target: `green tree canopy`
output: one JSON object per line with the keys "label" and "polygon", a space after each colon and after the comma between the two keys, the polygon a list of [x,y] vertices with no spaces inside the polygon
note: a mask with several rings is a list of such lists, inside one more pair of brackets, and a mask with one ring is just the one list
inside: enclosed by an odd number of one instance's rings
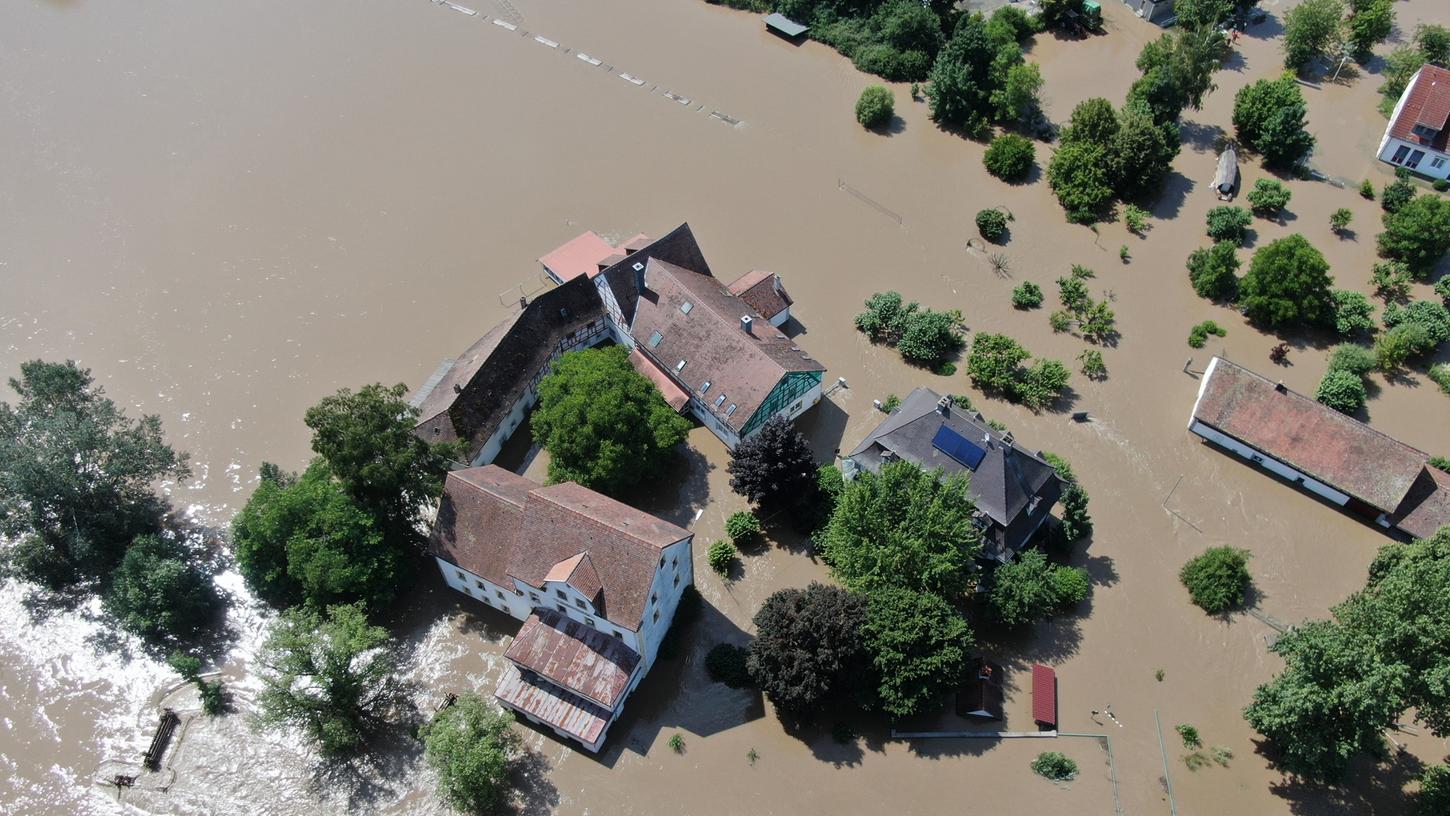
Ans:
{"label": "green tree canopy", "polygon": [[859,123],[865,128],[877,128],[889,123],[894,114],[894,97],[889,89],[881,85],[872,85],[862,90],[855,106],[855,114]]}
{"label": "green tree canopy", "polygon": [[1117,180],[1113,186],[1118,197],[1137,198],[1156,193],[1160,187],[1181,147],[1179,128],[1175,120],[1158,123],[1146,105],[1130,104],[1119,115],[1120,127],[1109,142],[1110,175]]}
{"label": "green tree canopy", "polygon": [[146,535],[138,538],[127,551],[115,573],[104,599],[104,607],[127,630],[153,643],[175,645],[191,641],[213,621],[222,603],[211,577],[181,542],[154,535]]}
{"label": "green tree canopy", "polygon": [[871,593],[864,634],[878,683],[876,693],[878,707],[892,717],[907,717],[920,711],[959,681],[973,637],[966,621],[956,609],[938,596],[902,588],[885,588]]}
{"label": "green tree canopy", "polygon": [[1350,16],[1347,22],[1346,31],[1348,42],[1356,54],[1366,58],[1370,53],[1373,46],[1387,39],[1394,29],[1395,14],[1391,0],[1349,0]]}
{"label": "green tree canopy", "polygon": [[779,417],[774,417],[765,423],[757,433],[736,446],[727,469],[731,476],[731,488],[752,503],[765,508],[779,508],[811,501],[817,482],[817,468],[809,442],[792,424]]}
{"label": "green tree canopy", "polygon": [[1023,180],[1029,175],[1035,158],[1035,146],[1031,140],[1016,134],[1002,134],[993,139],[983,156],[984,165],[989,172],[1005,181],[1016,182]]}
{"label": "green tree canopy", "polygon": [[1247,567],[1249,552],[1243,549],[1226,546],[1210,548],[1187,562],[1181,569],[1179,574],[1180,580],[1187,589],[1193,602],[1210,614],[1218,614],[1237,607],[1244,602],[1251,580]]}
{"label": "green tree canopy", "polygon": [[550,453],[549,476],[555,482],[571,480],[606,493],[616,493],[659,472],[690,428],[690,422],[669,407],[653,384],[629,365],[626,351],[621,345],[571,352],[560,357],[539,385],[539,404],[531,418],[534,440]]}
{"label": "green tree canopy", "polygon": [[1068,219],[1076,223],[1090,223],[1100,219],[1107,210],[1114,197],[1107,149],[1097,144],[1086,142],[1065,143],[1053,156],[1049,163],[1048,172],[1049,184],[1067,214]]}
{"label": "green tree canopy", "polygon": [[327,465],[318,458],[300,478],[264,463],[260,484],[232,523],[232,538],[239,570],[253,593],[274,606],[284,607],[307,603],[317,608],[360,601],[374,612],[391,601],[410,575],[405,551],[386,540],[373,517],[358,506],[333,477]]}
{"label": "green tree canopy", "polygon": [[866,667],[863,637],[867,611],[867,599],[840,588],[812,582],[806,589],[784,589],[771,594],[754,617],[756,636],[750,646],[747,667],[751,678],[781,715],[788,719],[804,719],[829,701],[842,699],[863,691],[862,673]]}
{"label": "green tree canopy", "polygon": [[1416,277],[1424,279],[1450,248],[1450,201],[1438,195],[1420,195],[1412,198],[1396,211],[1385,215],[1385,230],[1377,237],[1379,256],[1403,262]]}
{"label": "green tree canopy", "polygon": [[[1145,45],[1138,56],[1136,64],[1142,75],[1130,88],[1127,99],[1130,107],[1136,102],[1145,105],[1157,123],[1174,123],[1185,107],[1200,109],[1205,96],[1215,88],[1211,78],[1228,52],[1226,38],[1216,28],[1193,25],[1190,19],[1186,25],[1184,17],[1176,4],[1174,11],[1179,13],[1179,21],[1173,31]],[[1190,16],[1201,12],[1217,16],[1220,8],[1206,9],[1208,5],[1216,3],[1231,5],[1227,0],[1188,0],[1183,6]]]}
{"label": "green tree canopy", "polygon": [[296,608],[283,613],[273,625],[256,659],[263,688],[258,698],[260,724],[270,728],[295,727],[327,757],[357,752],[385,721],[386,712],[400,701],[400,688],[395,675],[397,660],[386,630],[369,624],[361,605],[330,607],[325,617],[311,608]]}
{"label": "green tree canopy", "polygon": [[992,70],[999,48],[993,43],[981,13],[962,15],[951,37],[938,54],[931,70],[926,92],[933,120],[945,126],[958,128],[975,137],[985,132],[994,113],[991,97],[994,88]]}
{"label": "green tree canopy", "polygon": [[376,518],[384,534],[399,545],[420,544],[418,531],[421,509],[440,494],[449,459],[461,455],[456,444],[432,445],[412,433],[418,411],[406,402],[407,386],[372,384],[353,392],[345,388],[308,409],[303,420],[312,431],[312,450],[321,457],[344,490],[364,509]]}
{"label": "green tree canopy", "polygon": [[884,463],[879,473],[863,472],[847,484],[819,541],[834,575],[851,590],[872,593],[884,587],[902,587],[958,599],[966,593],[982,543],[979,528],[972,522],[976,507],[967,493],[966,475],[938,478],[939,473],[925,471],[906,461]]}
{"label": "green tree canopy", "polygon": [[1196,293],[1202,297],[1220,301],[1232,301],[1236,294],[1238,285],[1236,273],[1239,266],[1235,246],[1231,241],[1216,241],[1211,247],[1194,250],[1186,261],[1190,279]]}
{"label": "green tree canopy", "polygon": [[1250,319],[1271,326],[1281,326],[1293,324],[1326,324],[1333,318],[1334,306],[1331,292],[1332,282],[1327,261],[1302,235],[1295,234],[1266,245],[1255,252],[1249,267],[1239,284],[1239,302]]}
{"label": "green tree canopy", "polygon": [[1239,140],[1263,156],[1267,166],[1288,169],[1303,160],[1313,148],[1316,139],[1307,132],[1305,124],[1306,107],[1302,92],[1291,73],[1274,79],[1261,79],[1240,89],[1235,97],[1232,119]]}
{"label": "green tree canopy", "polygon": [[894,291],[874,293],[865,303],[866,311],[853,318],[857,329],[868,335],[872,341],[895,346],[905,361],[918,365],[933,366],[960,349],[963,343],[959,313],[921,309],[916,301],[903,305],[902,296]]}
{"label": "green tree canopy", "polygon": [[137,536],[160,532],[165,507],[152,491],[155,483],[189,476],[185,454],[177,454],[163,440],[160,418],[149,414],[133,422],[95,385],[89,369],[79,368],[74,362],[56,363],[35,360],[21,364],[21,378],[8,381],[20,398],[14,406],[0,402],[0,536],[16,542],[0,550],[5,567],[16,576],[54,590],[81,585],[103,584]]}
{"label": "green tree canopy", "polygon": [[1037,622],[1085,600],[1090,591],[1090,582],[1085,572],[1079,569],[1051,564],[1040,549],[1025,550],[1014,560],[996,567],[987,598],[989,608],[995,618],[1010,627]]}
{"label": "green tree canopy", "polygon": [[1339,46],[1341,35],[1341,25],[1345,10],[1342,0],[1305,0],[1285,14],[1283,39],[1284,65],[1288,70],[1299,71],[1315,58],[1332,56]]}
{"label": "green tree canopy", "polygon": [[511,775],[515,761],[520,752],[520,741],[512,726],[512,717],[472,692],[464,692],[458,696],[454,704],[437,712],[420,730],[419,736],[423,743],[427,760],[439,777],[439,792],[458,811],[474,814],[494,813],[505,804],[511,790]]}

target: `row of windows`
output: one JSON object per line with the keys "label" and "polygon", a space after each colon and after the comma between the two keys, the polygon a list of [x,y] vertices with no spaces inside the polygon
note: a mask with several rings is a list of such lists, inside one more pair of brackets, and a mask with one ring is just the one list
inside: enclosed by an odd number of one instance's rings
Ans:
{"label": "row of windows", "polygon": [[[464,591],[471,596],[475,596],[492,606],[496,605],[487,595],[487,588],[482,580],[475,578],[474,583],[479,591],[476,595],[467,584],[467,576],[462,570],[455,570],[457,577],[463,584]],[[600,627],[592,617],[585,615],[584,622],[588,626],[608,632],[618,639],[624,638],[622,631],[608,627]],[[503,591],[495,589],[494,592],[499,601],[498,605],[508,609],[507,597]],[[540,596],[532,590],[529,594],[531,602],[536,605],[540,603]],[[567,615],[570,609],[563,603],[555,605],[559,612]],[[586,606],[582,600],[575,599],[574,603],[581,610],[585,610]],[[568,600],[566,594],[561,590],[555,590],[560,599]],[[653,618],[656,623],[659,618],[659,613],[656,609]],[[657,593],[651,599],[652,606],[657,600]],[[515,593],[521,596],[523,591],[516,588]],[[679,584],[679,579],[676,575],[675,584]]]}

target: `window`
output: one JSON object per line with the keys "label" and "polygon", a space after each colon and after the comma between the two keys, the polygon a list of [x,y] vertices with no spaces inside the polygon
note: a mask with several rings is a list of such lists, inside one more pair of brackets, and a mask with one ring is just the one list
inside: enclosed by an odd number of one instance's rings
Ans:
{"label": "window", "polygon": [[561,613],[567,614],[568,609],[565,605],[561,604],[557,604],[556,609]]}
{"label": "window", "polygon": [[587,616],[584,618],[584,622],[589,626],[592,627],[596,626],[595,620]]}
{"label": "window", "polygon": [[660,615],[659,611],[657,609],[652,615],[652,621],[656,623],[659,621]]}
{"label": "window", "polygon": [[1420,162],[1425,157],[1425,152],[1420,150],[1413,150],[1404,164],[1405,168],[1413,169],[1417,168]]}
{"label": "window", "polygon": [[1442,156],[1439,156],[1432,159],[1430,166],[1431,169],[1439,169],[1444,167],[1447,161],[1446,157]]}
{"label": "window", "polygon": [[684,368],[686,364],[686,360],[681,359],[677,363],[674,370],[678,373]]}
{"label": "window", "polygon": [[1396,150],[1391,159],[1391,162],[1397,164],[1402,164],[1410,149],[1408,146],[1403,145],[1399,145]]}
{"label": "window", "polygon": [[685,301],[679,307],[681,312],[685,314],[689,314],[693,309],[693,305],[690,301]]}
{"label": "window", "polygon": [[793,404],[789,410],[789,413],[793,414],[797,412],[801,409],[804,400],[798,400]]}
{"label": "window", "polygon": [[706,380],[698,389],[700,394],[706,393],[712,385],[712,381]]}
{"label": "window", "polygon": [[1264,458],[1260,455],[1256,454],[1252,454],[1250,458],[1254,462],[1258,464],[1262,464],[1264,462]]}
{"label": "window", "polygon": [[678,557],[676,556],[671,558],[672,569],[677,570],[678,568]]}
{"label": "window", "polygon": [[495,593],[497,598],[501,600],[505,599],[504,593],[500,590],[496,590]]}
{"label": "window", "polygon": [[568,600],[568,597],[562,589],[556,589],[556,594],[558,598],[564,600]]}
{"label": "window", "polygon": [[1438,130],[1426,125],[1418,123],[1411,128],[1414,134],[1422,139],[1432,139],[1438,134]]}
{"label": "window", "polygon": [[665,563],[665,559],[662,555],[659,562],[659,568],[663,568]]}
{"label": "window", "polygon": [[724,402],[726,398],[726,395],[722,393],[714,400],[713,405],[715,408],[719,408]]}
{"label": "window", "polygon": [[737,408],[737,404],[731,403],[727,408],[725,412],[725,416],[729,417],[733,415]]}
{"label": "window", "polygon": [[656,348],[662,340],[662,333],[658,331],[653,331],[648,341],[648,346],[651,348]]}
{"label": "window", "polygon": [[616,638],[622,640],[622,633],[617,630],[613,630],[612,635]]}
{"label": "window", "polygon": [[536,604],[540,602],[539,596],[533,592],[529,592],[530,601]]}
{"label": "window", "polygon": [[456,571],[457,578],[461,581],[466,581],[466,577],[462,571]]}
{"label": "window", "polygon": [[575,599],[575,604],[578,608],[582,610],[586,608],[583,600]]}
{"label": "window", "polygon": [[631,267],[636,271],[640,271],[644,270],[645,266],[642,262],[635,262]]}
{"label": "window", "polygon": [[479,579],[475,579],[475,584],[477,588],[481,589],[485,588],[483,582]]}
{"label": "window", "polygon": [[658,597],[657,593],[652,593],[651,600],[651,606],[657,605]]}
{"label": "window", "polygon": [[675,575],[673,581],[673,586],[678,587],[680,582],[680,578],[679,575]]}

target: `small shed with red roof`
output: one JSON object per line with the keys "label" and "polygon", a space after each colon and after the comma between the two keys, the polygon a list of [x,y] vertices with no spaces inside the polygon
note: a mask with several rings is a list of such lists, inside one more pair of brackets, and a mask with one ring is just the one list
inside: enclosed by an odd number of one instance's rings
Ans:
{"label": "small shed with red roof", "polygon": [[1053,668],[1040,664],[1033,664],[1032,669],[1032,704],[1034,721],[1043,729],[1057,729],[1057,680]]}

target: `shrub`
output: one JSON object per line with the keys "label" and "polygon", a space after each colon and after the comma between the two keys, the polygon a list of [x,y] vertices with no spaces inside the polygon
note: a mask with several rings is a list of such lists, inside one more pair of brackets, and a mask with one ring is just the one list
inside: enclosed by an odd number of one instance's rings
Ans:
{"label": "shrub", "polygon": [[1124,263],[1128,262],[1131,257],[1129,247],[1125,244],[1120,245],[1120,253],[1119,251],[1120,258]]}
{"label": "shrub", "polygon": [[1374,329],[1374,308],[1367,297],[1361,293],[1349,290],[1333,290],[1332,295],[1334,303],[1334,322],[1336,331],[1344,337],[1362,331],[1368,332]]}
{"label": "shrub", "polygon": [[901,404],[901,400],[895,393],[889,394],[882,404],[881,408],[885,413],[890,413],[898,408]]}
{"label": "shrub", "polygon": [[1419,789],[1414,798],[1414,813],[1418,816],[1434,816],[1441,814],[1450,813],[1450,764],[1440,764],[1426,768],[1419,778]]}
{"label": "shrub", "polygon": [[1385,186],[1381,193],[1381,206],[1384,211],[1392,214],[1397,212],[1415,196],[1415,190],[1409,179],[1408,172],[1401,168],[1396,170],[1396,180]]}
{"label": "shrub", "polygon": [[978,229],[983,238],[994,243],[999,243],[1007,230],[1007,216],[998,209],[993,208],[980,210],[976,215],[975,220]]}
{"label": "shrub", "polygon": [[1179,724],[1175,729],[1180,736],[1185,747],[1191,750],[1200,748],[1202,744],[1198,730],[1193,726],[1189,724]]}
{"label": "shrub", "polygon": [[1208,336],[1226,337],[1226,330],[1212,320],[1206,320],[1192,327],[1188,339],[1188,344],[1193,348],[1202,348],[1206,343]]}
{"label": "shrub", "polygon": [[1367,398],[1366,388],[1362,377],[1349,371],[1338,369],[1329,369],[1321,380],[1316,391],[1316,398],[1319,402],[1344,414],[1353,414],[1362,408]]}
{"label": "shrub", "polygon": [[896,346],[905,361],[918,365],[934,367],[962,346],[963,338],[960,329],[960,312],[938,312],[930,309],[922,310],[916,302],[903,305],[901,295],[893,290],[875,294],[864,303],[868,310],[853,318],[857,329],[867,334],[874,341]]}
{"label": "shrub", "polygon": [[1072,325],[1073,321],[1072,315],[1065,310],[1056,310],[1049,314],[1049,325],[1055,333],[1059,333],[1069,331]]}
{"label": "shrub", "polygon": [[1384,218],[1384,231],[1377,236],[1377,248],[1379,256],[1402,261],[1417,278],[1425,278],[1450,248],[1450,200],[1439,196],[1423,195],[1414,197],[1393,213]]}
{"label": "shrub", "polygon": [[1359,193],[1363,198],[1373,200],[1375,196],[1375,189],[1373,183],[1366,178],[1361,184],[1359,188]]}
{"label": "shrub", "polygon": [[1442,303],[1428,300],[1418,300],[1405,305],[1390,304],[1386,307],[1383,320],[1386,327],[1392,328],[1405,324],[1418,325],[1424,329],[1428,339],[1428,345],[1422,352],[1433,351],[1435,347],[1450,340],[1450,312]]}
{"label": "shrub", "polygon": [[737,545],[748,539],[758,535],[762,532],[761,524],[753,513],[746,511],[737,511],[727,518],[725,528],[727,534],[731,541]]}
{"label": "shrub", "polygon": [[1011,299],[1013,306],[1020,309],[1030,309],[1039,307],[1043,300],[1043,292],[1037,284],[1029,281],[1025,281],[1013,289]]}
{"label": "shrub", "polygon": [[1379,335],[1376,339],[1374,347],[1378,369],[1387,372],[1397,371],[1411,357],[1425,353],[1433,347],[1428,334],[1423,326],[1411,323],[1397,326]]}
{"label": "shrub", "polygon": [[736,545],[729,540],[721,539],[712,543],[707,552],[707,561],[712,570],[722,577],[728,577],[738,552]]}
{"label": "shrub", "polygon": [[1107,374],[1107,370],[1101,352],[1095,349],[1084,349],[1078,356],[1081,373],[1093,380],[1105,378]]}
{"label": "shrub", "polygon": [[1330,225],[1332,230],[1337,234],[1342,234],[1346,229],[1352,220],[1352,212],[1346,208],[1339,208],[1330,215]]}
{"label": "shrub", "polygon": [[1428,461],[1429,465],[1438,469],[1444,472],[1450,473],[1450,458],[1439,456],[1431,456]]}
{"label": "shrub", "polygon": [[1130,231],[1136,234],[1141,235],[1146,232],[1149,227],[1148,220],[1148,212],[1142,208],[1135,205],[1129,204],[1124,208],[1124,218],[1125,224]]}
{"label": "shrub", "polygon": [[862,91],[856,103],[855,112],[858,122],[865,128],[877,128],[889,122],[894,114],[894,98],[890,90],[883,85],[870,85]]}
{"label": "shrub", "polygon": [[1236,206],[1221,205],[1211,208],[1207,214],[1207,234],[1216,241],[1228,241],[1236,245],[1241,245],[1245,236],[1245,231],[1252,222],[1252,215],[1247,209]]}
{"label": "shrub", "polygon": [[1275,180],[1267,179],[1259,179],[1246,197],[1254,213],[1262,217],[1277,216],[1289,202],[1291,198],[1291,193],[1283,184]]}
{"label": "shrub", "polygon": [[748,688],[752,683],[747,667],[749,649],[728,643],[718,643],[707,653],[705,664],[706,672],[713,681],[721,683],[731,688]]}
{"label": "shrub", "polygon": [[1246,564],[1250,553],[1246,550],[1225,546],[1209,549],[1185,564],[1179,575],[1181,581],[1188,590],[1192,601],[1210,614],[1217,614],[1241,605],[1244,601],[1251,579]]}
{"label": "shrub", "polygon": [[1016,182],[1023,180],[1029,175],[1035,159],[1035,146],[1031,140],[1016,134],[1005,134],[995,137],[983,155],[984,165],[989,173],[1005,181]]}
{"label": "shrub", "polygon": [[437,772],[439,792],[446,801],[460,812],[477,813],[495,812],[510,799],[515,760],[521,752],[518,734],[512,728],[513,716],[473,693],[460,694],[454,704],[441,710],[419,730],[429,765]]}
{"label": "shrub", "polygon": [[[1450,394],[1450,363],[1438,363],[1431,366],[1427,373],[1430,379],[1435,382],[1444,393]],[[1450,470],[1450,468],[1441,468],[1443,469]]]}
{"label": "shrub", "polygon": [[1450,275],[1446,275],[1436,282],[1433,288],[1434,292],[1444,300],[1450,306]]}
{"label": "shrub", "polygon": [[1375,288],[1375,295],[1387,303],[1407,300],[1412,278],[1408,267],[1400,261],[1387,261],[1373,264],[1371,282]]}
{"label": "shrub", "polygon": [[1219,301],[1233,301],[1238,285],[1237,271],[1240,265],[1235,250],[1235,243],[1226,240],[1216,242],[1212,247],[1199,249],[1190,254],[1187,263],[1190,280],[1196,293],[1203,297]]}
{"label": "shrub", "polygon": [[684,753],[685,742],[681,734],[676,733],[671,736],[667,742],[668,747],[675,753],[680,754]]}
{"label": "shrub", "polygon": [[1069,609],[1087,598],[1092,586],[1085,572],[1077,568],[1051,565],[1040,548],[1020,552],[1015,560],[997,566],[993,574],[986,602],[994,618],[1007,626],[1019,626],[1034,623],[1062,610]]}
{"label": "shrub", "polygon": [[1434,190],[1438,192],[1445,192],[1450,189],[1450,181],[1443,179],[1435,179],[1431,185]]}
{"label": "shrub", "polygon": [[1366,347],[1347,343],[1343,343],[1334,347],[1329,357],[1328,364],[1328,371],[1345,371],[1360,377],[1365,376],[1375,368],[1376,364],[1374,352]]}
{"label": "shrub", "polygon": [[1032,771],[1037,774],[1053,781],[1068,781],[1076,777],[1078,773],[1078,767],[1075,761],[1059,752],[1050,751],[1040,753],[1031,764]]}

